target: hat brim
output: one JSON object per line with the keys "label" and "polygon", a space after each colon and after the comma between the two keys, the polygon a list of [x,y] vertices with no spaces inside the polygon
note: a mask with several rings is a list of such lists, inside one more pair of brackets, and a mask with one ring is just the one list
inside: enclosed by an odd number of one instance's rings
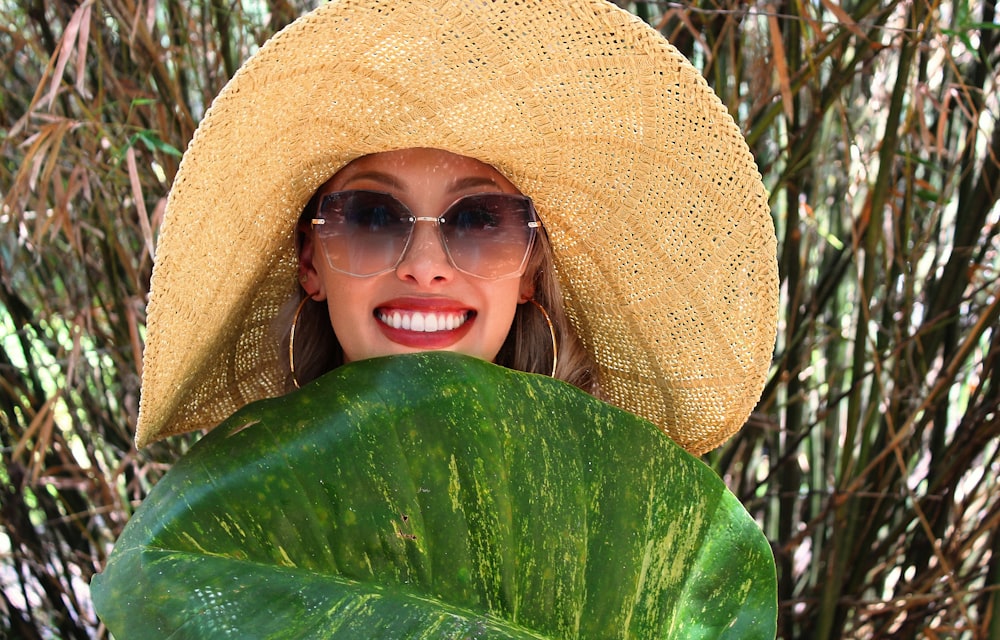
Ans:
{"label": "hat brim", "polygon": [[608,401],[654,422],[695,454],[715,448],[743,424],[758,398],[769,365],[776,328],[777,293],[776,246],[766,193],[750,152],[732,118],[696,70],[654,30],[603,0],[529,0],[463,3],[398,0],[338,0],[304,16],[266,43],[239,71],[214,102],[186,152],[170,195],[153,275],[137,442],[140,446],[168,435],[213,426],[246,403],[286,392],[273,323],[279,309],[295,292],[294,224],[316,188],[352,159],[380,151],[416,147],[440,148],[492,164],[533,200],[550,236],[568,313],[585,347],[595,356]]}

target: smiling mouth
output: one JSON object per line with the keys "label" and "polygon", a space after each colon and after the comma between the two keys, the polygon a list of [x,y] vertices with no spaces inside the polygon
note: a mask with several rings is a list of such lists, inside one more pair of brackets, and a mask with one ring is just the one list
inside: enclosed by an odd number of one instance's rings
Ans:
{"label": "smiling mouth", "polygon": [[393,329],[408,331],[429,333],[455,330],[464,325],[474,315],[473,311],[426,312],[380,309],[376,309],[375,314],[380,321]]}

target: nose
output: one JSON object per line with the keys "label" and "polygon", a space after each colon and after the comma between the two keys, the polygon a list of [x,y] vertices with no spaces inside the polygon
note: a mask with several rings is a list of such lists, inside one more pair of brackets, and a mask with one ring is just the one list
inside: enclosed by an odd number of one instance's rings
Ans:
{"label": "nose", "polygon": [[450,280],[456,271],[446,252],[436,221],[417,220],[414,225],[410,241],[396,269],[397,278],[412,281],[421,286],[426,286]]}

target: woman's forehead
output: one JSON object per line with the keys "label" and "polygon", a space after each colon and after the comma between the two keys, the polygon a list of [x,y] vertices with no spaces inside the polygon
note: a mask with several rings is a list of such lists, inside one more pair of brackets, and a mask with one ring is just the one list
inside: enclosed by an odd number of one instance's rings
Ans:
{"label": "woman's forehead", "polygon": [[409,148],[368,154],[353,160],[338,171],[320,188],[320,192],[342,189],[354,184],[367,183],[383,186],[391,190],[418,190],[432,186],[439,189],[458,192],[471,189],[492,188],[509,193],[521,193],[505,175],[494,167],[474,158],[439,149],[421,148]]}

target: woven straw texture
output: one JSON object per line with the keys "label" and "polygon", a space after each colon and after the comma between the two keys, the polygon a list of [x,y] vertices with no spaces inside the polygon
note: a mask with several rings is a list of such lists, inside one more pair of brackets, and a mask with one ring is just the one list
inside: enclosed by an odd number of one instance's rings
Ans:
{"label": "woven straw texture", "polygon": [[764,384],[776,333],[777,297],[776,243],[764,186],[740,131],[700,74],[653,29],[604,0],[338,0],[304,16],[269,41],[240,70],[214,102],[187,150],[170,195],[153,274],[137,445],[173,434],[213,426],[244,404],[288,391],[281,369],[276,314],[297,288],[293,228],[313,190],[352,159],[374,152],[413,147],[441,148],[492,164],[534,200],[555,247],[558,274],[574,326],[599,363],[603,388],[610,402],[654,422],[688,450],[698,454],[718,446],[745,422]]}

